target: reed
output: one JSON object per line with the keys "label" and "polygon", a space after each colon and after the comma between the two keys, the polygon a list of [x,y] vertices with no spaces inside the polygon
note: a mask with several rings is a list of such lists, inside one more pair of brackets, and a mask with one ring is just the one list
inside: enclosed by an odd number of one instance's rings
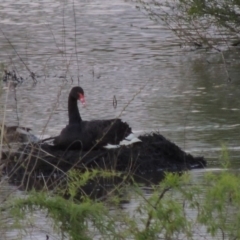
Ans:
{"label": "reed", "polygon": [[[10,84],[9,82],[7,87],[5,100],[3,113],[3,117],[1,125],[1,129],[0,144],[0,160],[2,159],[2,155],[3,143],[4,134],[4,130],[6,115],[7,104],[9,91]],[[1,161],[0,163],[1,165]]]}

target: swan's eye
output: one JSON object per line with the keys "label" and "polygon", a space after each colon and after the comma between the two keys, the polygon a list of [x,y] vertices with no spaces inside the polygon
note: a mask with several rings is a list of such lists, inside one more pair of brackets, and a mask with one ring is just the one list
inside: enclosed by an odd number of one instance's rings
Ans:
{"label": "swan's eye", "polygon": [[85,104],[85,99],[83,94],[79,93],[79,99],[84,106]]}

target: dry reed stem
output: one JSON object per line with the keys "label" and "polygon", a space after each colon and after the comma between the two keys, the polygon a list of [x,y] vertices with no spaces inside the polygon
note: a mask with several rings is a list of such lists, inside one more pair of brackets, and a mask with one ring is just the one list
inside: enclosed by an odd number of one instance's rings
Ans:
{"label": "dry reed stem", "polygon": [[[2,123],[1,131],[0,144],[0,162],[2,158],[2,152],[3,142],[4,134],[4,130],[6,115],[7,102],[8,98],[9,91],[10,85],[10,83],[8,83],[8,87],[7,88],[5,101],[4,108]],[[1,161],[0,163],[1,165]]]}
{"label": "dry reed stem", "polygon": [[59,99],[61,95],[62,89],[62,88],[61,86],[58,92],[57,97],[57,98],[56,102],[55,102],[50,114],[45,125],[44,126],[43,131],[42,129],[41,135],[44,135],[45,131],[50,120],[54,112],[58,106],[59,102]]}

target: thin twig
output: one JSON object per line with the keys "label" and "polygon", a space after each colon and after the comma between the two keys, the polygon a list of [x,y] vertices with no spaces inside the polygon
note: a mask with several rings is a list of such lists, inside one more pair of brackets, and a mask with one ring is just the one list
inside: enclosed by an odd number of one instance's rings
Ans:
{"label": "thin twig", "polygon": [[80,84],[80,76],[79,78],[80,74],[79,63],[78,57],[77,44],[77,28],[76,15],[75,8],[75,4],[74,0],[72,1],[73,9],[74,25],[75,41],[75,54],[77,62],[78,78],[78,84]]}
{"label": "thin twig", "polygon": [[13,45],[9,39],[5,34],[1,28],[0,29],[0,30],[5,38],[8,42],[9,44],[12,48],[16,54],[19,58],[20,60],[29,72],[31,77],[36,84],[37,81],[35,77],[35,75],[29,68],[25,63],[21,57],[18,53]]}
{"label": "thin twig", "polygon": [[[166,192],[167,192],[172,188],[170,187],[166,188],[164,188],[160,195],[159,196],[159,197],[154,206],[153,207],[155,210],[157,206],[161,200],[164,196]],[[148,229],[150,225],[152,218],[153,211],[152,211],[148,214],[148,218],[146,224],[145,229]]]}

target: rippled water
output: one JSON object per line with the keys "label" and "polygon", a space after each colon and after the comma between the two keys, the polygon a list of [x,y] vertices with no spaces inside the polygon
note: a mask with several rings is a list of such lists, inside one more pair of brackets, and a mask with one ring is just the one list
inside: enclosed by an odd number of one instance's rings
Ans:
{"label": "rippled water", "polygon": [[[15,91],[10,92],[7,101],[7,124],[18,124],[32,128],[37,135],[57,135],[67,122],[67,96],[72,86],[79,84],[84,88],[88,107],[80,109],[83,119],[103,119],[115,117],[119,115],[132,126],[133,130],[140,134],[146,132],[157,130],[187,151],[195,155],[204,155],[208,160],[210,169],[221,167],[219,160],[222,144],[226,145],[230,153],[231,160],[235,168],[240,167],[239,154],[240,107],[239,56],[238,49],[233,52],[224,52],[228,70],[232,81],[228,84],[226,70],[219,53],[196,51],[186,51],[180,47],[179,40],[165,26],[154,23],[135,8],[131,3],[119,0],[67,1],[21,1],[17,3],[10,1],[0,1],[0,20],[1,24],[0,43],[0,61],[5,67],[14,68],[25,80]],[[33,84],[25,65],[36,74],[37,83]],[[4,90],[0,96],[1,106],[5,103],[6,94]],[[112,100],[115,95],[117,100],[117,109],[113,108]],[[122,112],[123,108],[130,102],[129,106]],[[136,97],[131,101],[136,92]]]}

